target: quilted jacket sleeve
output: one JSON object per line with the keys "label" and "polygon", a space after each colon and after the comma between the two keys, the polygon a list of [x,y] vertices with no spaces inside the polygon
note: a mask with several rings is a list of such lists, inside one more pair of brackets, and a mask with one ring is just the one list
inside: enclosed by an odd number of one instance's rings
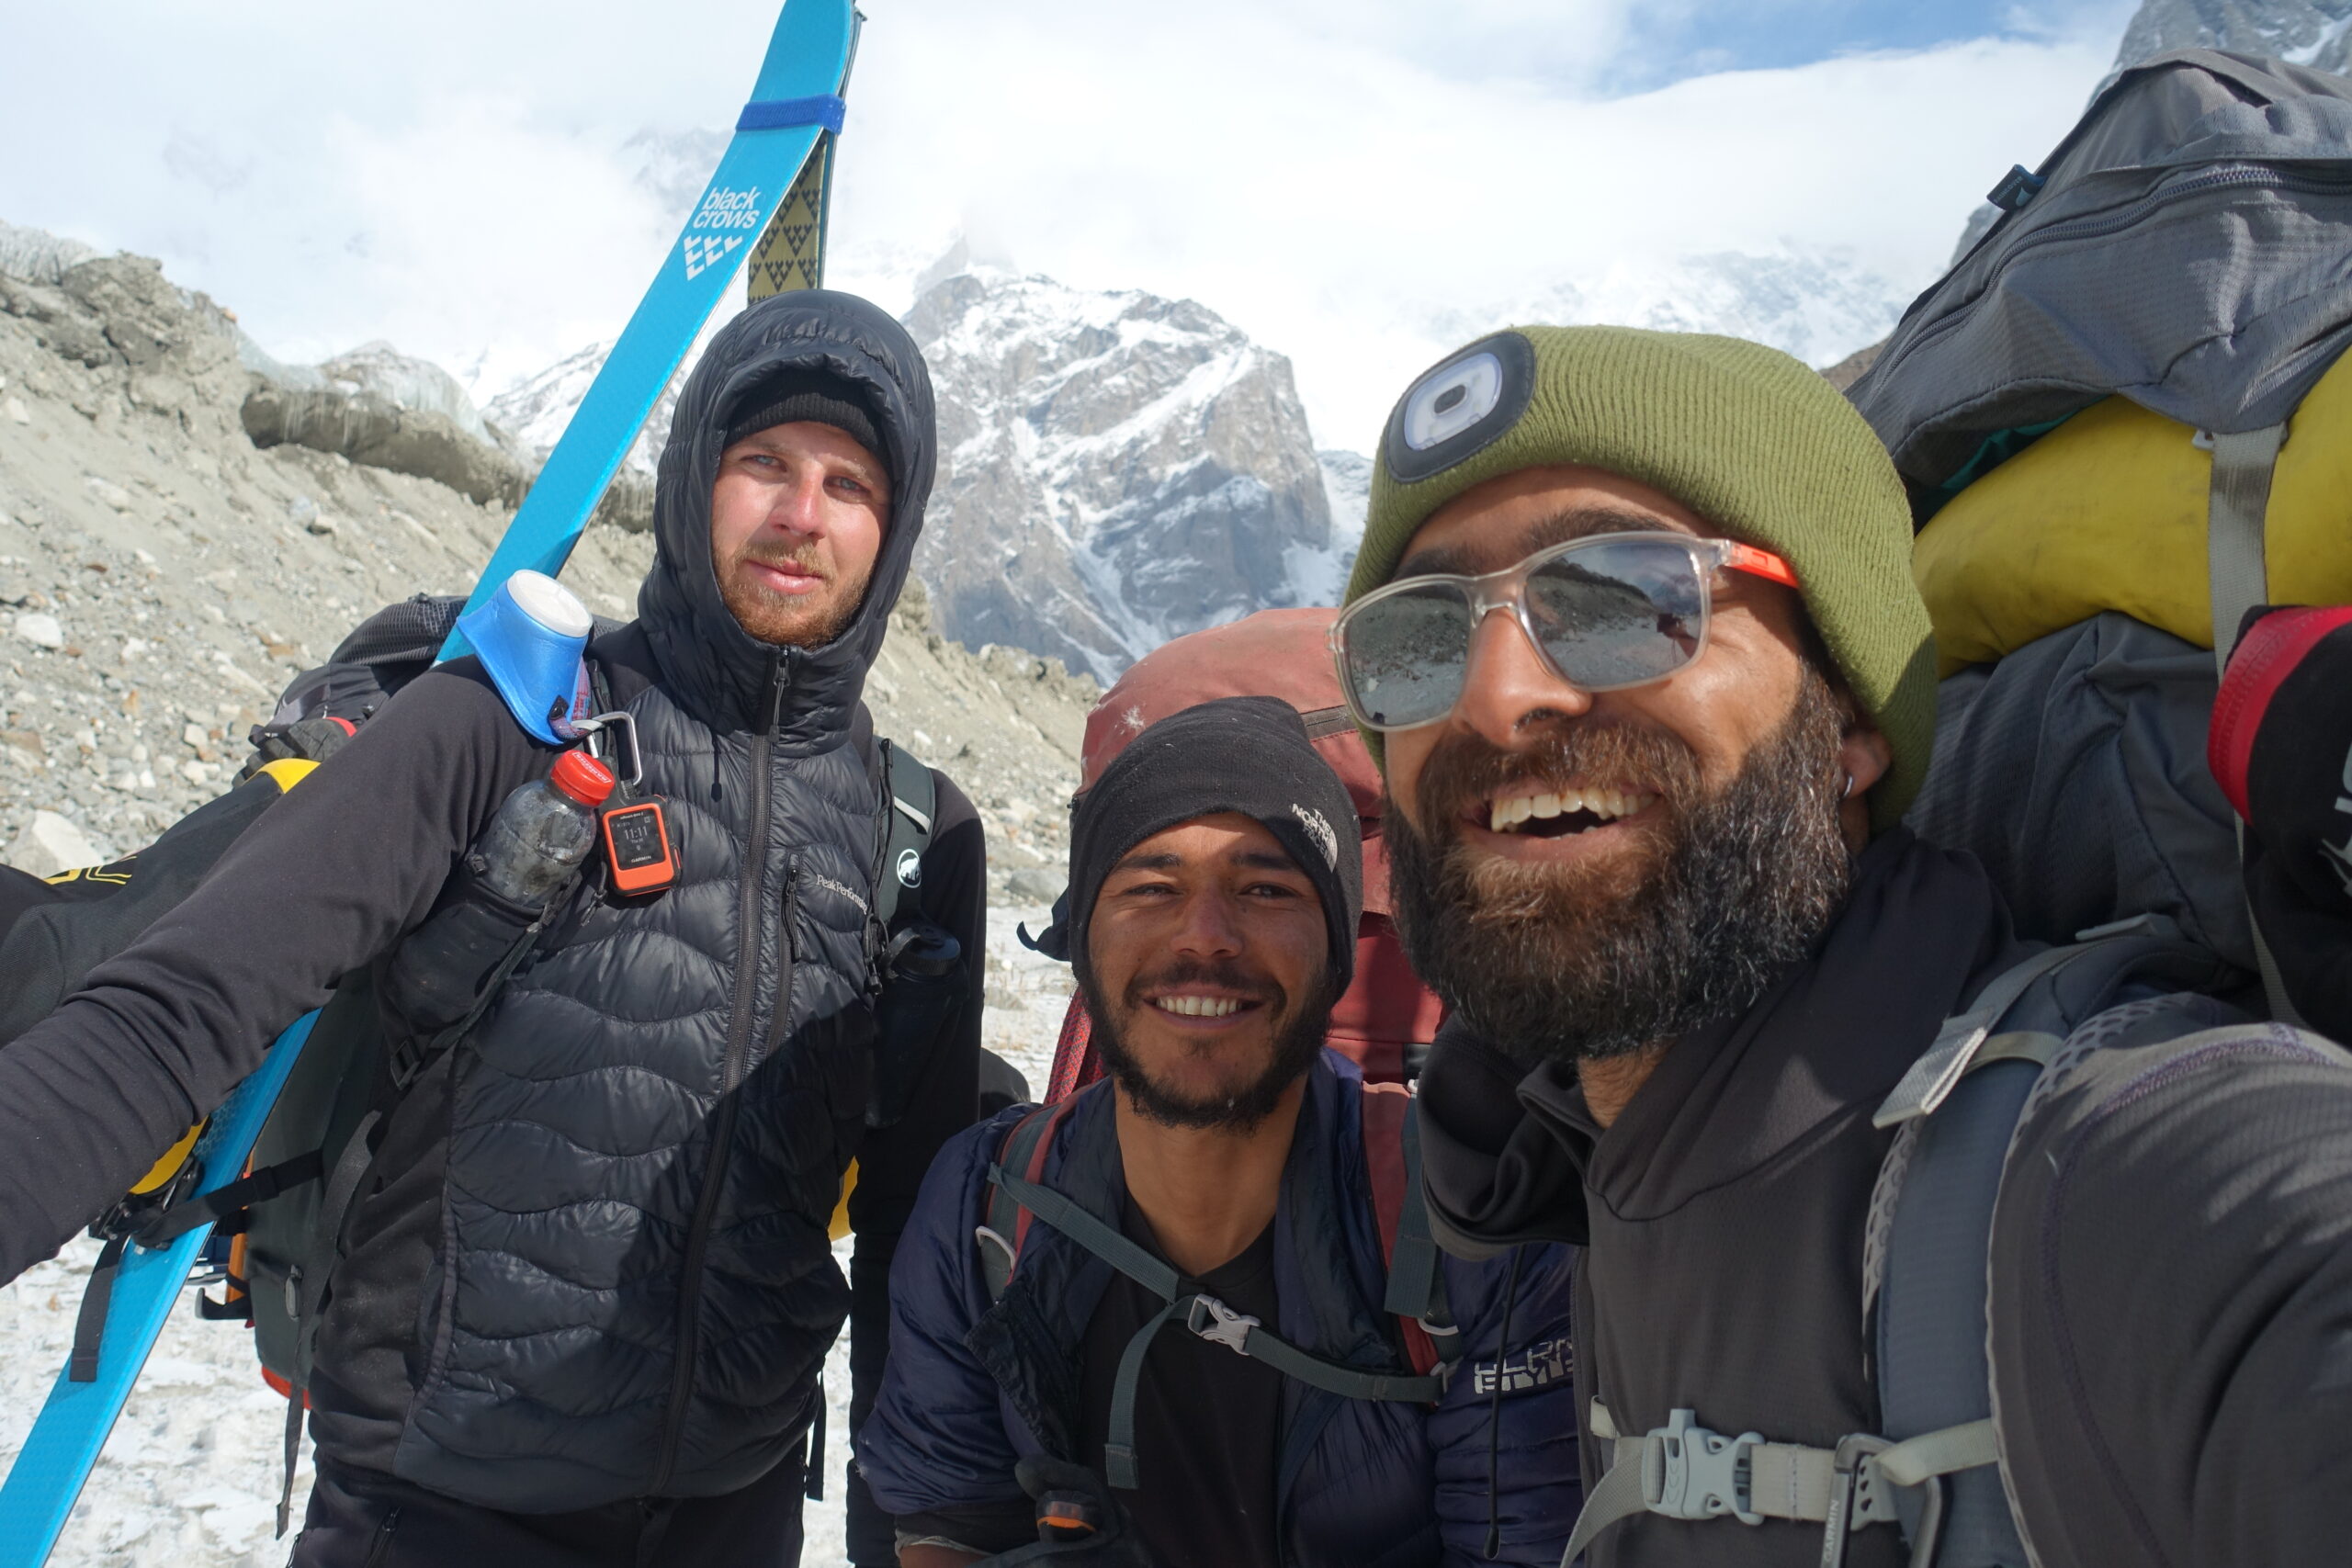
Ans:
{"label": "quilted jacket sleeve", "polygon": [[1025,1497],[1013,1474],[1019,1454],[1006,1427],[995,1382],[964,1345],[970,1327],[989,1306],[974,1239],[989,1156],[1001,1142],[1016,1111],[968,1130],[947,1143],[925,1179],[897,1250],[891,1274],[889,1358],[873,1412],[855,1435],[855,1455],[876,1503],[892,1516],[968,1509]]}
{"label": "quilted jacket sleeve", "polygon": [[1446,1262],[1446,1281],[1467,1347],[1428,1428],[1435,1456],[1436,1509],[1447,1568],[1497,1562],[1550,1568],[1558,1562],[1581,1504],[1570,1325],[1571,1280],[1576,1249],[1555,1244],[1524,1246],[1483,1263]]}

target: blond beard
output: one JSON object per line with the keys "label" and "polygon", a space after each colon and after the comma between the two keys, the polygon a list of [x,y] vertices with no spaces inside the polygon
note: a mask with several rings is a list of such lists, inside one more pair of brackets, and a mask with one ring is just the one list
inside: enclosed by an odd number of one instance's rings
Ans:
{"label": "blond beard", "polygon": [[871,577],[871,567],[853,581],[829,577],[819,594],[796,598],[754,585],[742,569],[748,560],[777,565],[786,562],[806,569],[811,564],[797,553],[741,555],[717,576],[724,606],[747,633],[763,644],[816,649],[831,641],[848,626],[861,605]]}

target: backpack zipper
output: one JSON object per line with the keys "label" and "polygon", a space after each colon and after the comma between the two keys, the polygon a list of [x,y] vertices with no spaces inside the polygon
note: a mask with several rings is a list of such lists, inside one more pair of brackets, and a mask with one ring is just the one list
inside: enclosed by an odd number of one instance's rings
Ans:
{"label": "backpack zipper", "polygon": [[[734,1091],[746,1073],[751,1057],[757,963],[762,946],[763,886],[767,866],[772,792],[770,769],[774,734],[778,725],[783,694],[781,650],[771,655],[765,696],[766,720],[751,742],[751,809],[747,817],[747,859],[741,886],[734,994],[718,1107],[712,1123],[709,1156],[688,1235],[683,1263],[673,1385],[650,1495],[662,1495],[674,1473],[693,1392],[698,1351],[698,1316],[708,1238],[727,1178],[740,1100]],[[789,1007],[787,991],[778,994],[778,1008]]]}

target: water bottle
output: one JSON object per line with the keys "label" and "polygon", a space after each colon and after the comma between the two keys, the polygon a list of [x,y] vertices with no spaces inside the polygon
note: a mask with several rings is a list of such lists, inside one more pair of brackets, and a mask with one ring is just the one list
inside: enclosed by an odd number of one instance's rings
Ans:
{"label": "water bottle", "polygon": [[616,787],[615,776],[601,762],[576,750],[561,755],[546,779],[523,784],[507,796],[483,834],[469,863],[481,886],[516,906],[540,910],[586,858],[597,839],[597,810]]}

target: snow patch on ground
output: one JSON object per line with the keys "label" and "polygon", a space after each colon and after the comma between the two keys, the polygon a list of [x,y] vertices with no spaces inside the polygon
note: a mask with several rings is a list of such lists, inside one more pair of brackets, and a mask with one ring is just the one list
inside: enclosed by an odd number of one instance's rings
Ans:
{"label": "snow patch on ground", "polygon": [[[172,1315],[51,1562],[54,1568],[271,1568],[284,1562],[289,1542],[274,1540],[285,1403],[261,1382],[248,1335],[240,1325],[199,1321],[189,1304]],[[12,1462],[70,1349],[74,1316],[99,1246],[85,1237],[0,1290],[0,1467]],[[1026,1075],[1035,1092],[1043,1092],[1069,988],[1068,968],[1022,947],[1012,934],[1017,922],[1042,931],[1050,911],[1035,905],[991,908],[985,1042]],[[824,1384],[829,1406],[826,1499],[808,1505],[805,1568],[846,1568],[841,1478],[848,1455],[850,1373],[846,1336],[828,1357]],[[311,1479],[307,1448],[296,1478],[295,1517],[300,1517]],[[844,1239],[834,1250],[845,1272],[852,1245]]]}

